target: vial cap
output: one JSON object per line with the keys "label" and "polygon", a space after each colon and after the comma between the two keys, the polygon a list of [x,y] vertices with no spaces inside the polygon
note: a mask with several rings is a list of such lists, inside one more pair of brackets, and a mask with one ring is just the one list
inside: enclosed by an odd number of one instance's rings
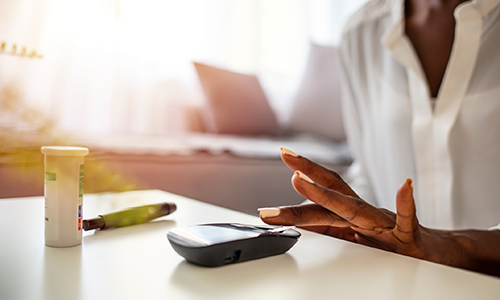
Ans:
{"label": "vial cap", "polygon": [[84,147],[62,146],[44,146],[41,148],[41,152],[46,155],[65,156],[84,156],[88,154],[89,152],[88,148]]}

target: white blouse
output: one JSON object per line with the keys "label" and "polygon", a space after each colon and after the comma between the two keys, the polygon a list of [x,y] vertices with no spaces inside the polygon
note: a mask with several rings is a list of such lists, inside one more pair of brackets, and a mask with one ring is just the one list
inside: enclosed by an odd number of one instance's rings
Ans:
{"label": "white blouse", "polygon": [[455,38],[450,59],[433,110],[429,89],[417,56],[409,39],[404,34],[404,0],[371,0],[351,17],[345,28],[340,49],[343,91],[343,110],[348,139],[356,161],[351,170],[352,186],[361,197],[371,203],[395,211],[395,197],[397,189],[406,178],[413,178],[418,217],[422,225],[435,228],[450,229],[471,228],[486,229],[499,223],[500,215],[500,0],[478,0],[461,4],[454,12],[456,21]]}

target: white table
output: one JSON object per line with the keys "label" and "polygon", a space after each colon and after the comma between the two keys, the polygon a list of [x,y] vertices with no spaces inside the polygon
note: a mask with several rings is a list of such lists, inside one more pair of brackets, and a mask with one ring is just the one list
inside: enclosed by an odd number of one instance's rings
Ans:
{"label": "white table", "polygon": [[262,224],[258,218],[164,192],[154,190],[116,194],[84,195],[84,217],[87,218],[132,206],[162,202],[175,202],[179,209],[174,213],[147,224],[95,232],[85,232],[82,245],[71,248],[53,248],[44,246],[44,197],[0,199],[0,299],[121,299],[289,299],[500,299],[500,279],[418,260],[350,243],[302,230],[302,238],[287,254],[216,268],[205,268],[188,263],[173,250],[165,235],[172,228],[202,223],[231,222]]}

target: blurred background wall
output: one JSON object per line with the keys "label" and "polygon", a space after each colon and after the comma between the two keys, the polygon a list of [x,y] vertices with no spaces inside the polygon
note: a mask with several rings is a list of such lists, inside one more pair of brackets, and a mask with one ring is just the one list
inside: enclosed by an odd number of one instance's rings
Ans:
{"label": "blurred background wall", "polygon": [[[286,122],[291,99],[304,68],[310,42],[325,45],[336,45],[339,41],[342,27],[348,15],[360,6],[365,0],[122,0],[1,0],[0,5],[0,42],[2,46],[0,57],[0,91],[15,91],[17,99],[39,112],[39,116],[50,120],[59,131],[80,133],[160,135],[178,130],[176,109],[180,106],[199,105],[204,99],[191,61],[200,61],[238,72],[257,74],[273,108],[282,122]],[[1,109],[0,114],[0,127],[26,126]]]}

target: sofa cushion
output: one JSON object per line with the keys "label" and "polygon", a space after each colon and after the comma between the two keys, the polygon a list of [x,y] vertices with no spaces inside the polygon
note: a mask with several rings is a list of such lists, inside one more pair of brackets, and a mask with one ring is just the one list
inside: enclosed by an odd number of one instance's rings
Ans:
{"label": "sofa cushion", "polygon": [[262,89],[256,76],[242,74],[229,71],[198,63],[194,63],[196,69],[207,100],[207,108],[202,110],[202,117],[206,129],[208,133],[243,135],[275,135],[279,133],[278,123],[274,113]]}
{"label": "sofa cushion", "polygon": [[341,103],[340,82],[338,71],[338,53],[336,48],[327,46],[311,44],[310,52],[303,78],[295,97],[291,114],[288,125],[288,129],[293,133],[311,133],[330,138],[336,141],[341,141],[345,140],[345,136],[341,111]]}

